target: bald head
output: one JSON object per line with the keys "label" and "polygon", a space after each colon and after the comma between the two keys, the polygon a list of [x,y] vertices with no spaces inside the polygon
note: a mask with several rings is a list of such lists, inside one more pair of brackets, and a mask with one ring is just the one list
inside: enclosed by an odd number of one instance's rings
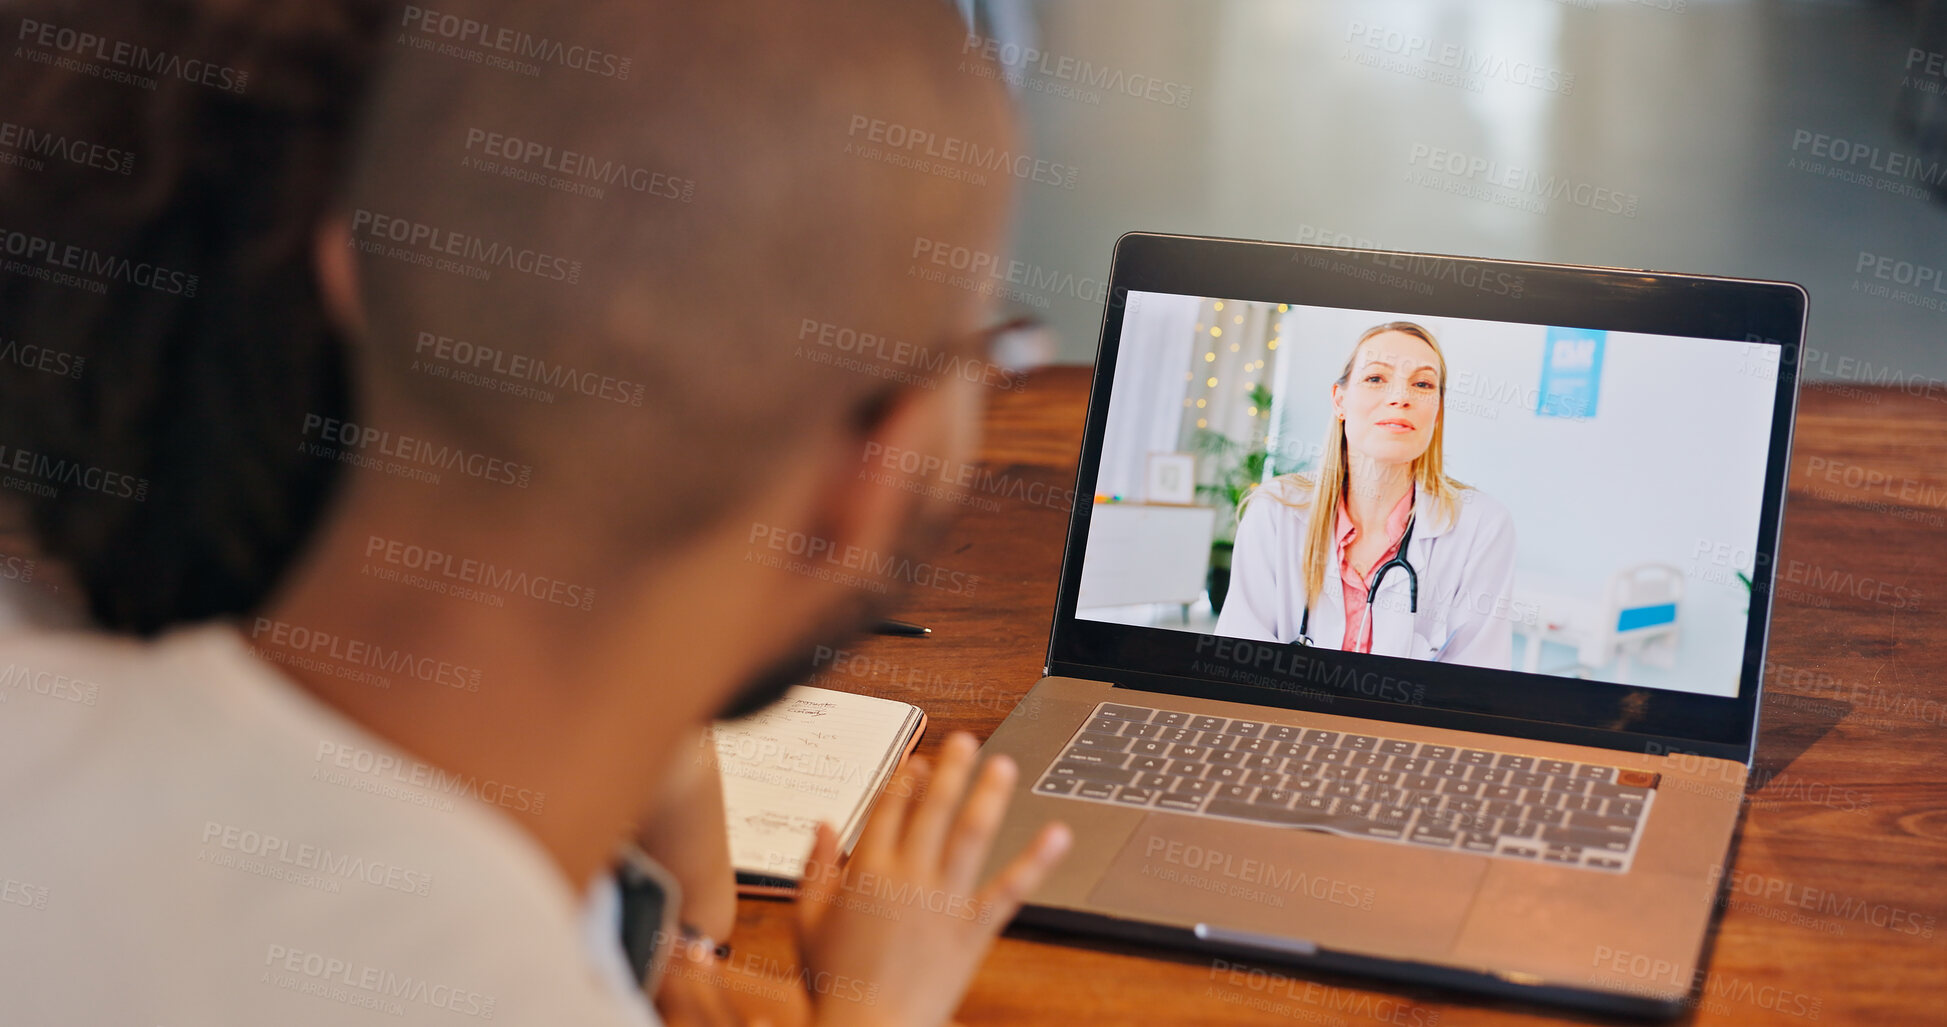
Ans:
{"label": "bald head", "polygon": [[[530,493],[501,498],[610,508],[640,536],[668,541],[700,526],[762,480],[770,462],[788,458],[797,439],[879,405],[900,377],[811,360],[810,322],[966,356],[985,313],[977,294],[915,277],[915,241],[936,239],[985,250],[997,249],[1010,200],[1008,175],[947,176],[886,159],[885,125],[984,153],[1013,146],[1004,98],[992,77],[965,73],[958,26],[947,4],[894,0],[782,5],[734,0],[701,4],[520,1],[404,8],[363,130],[344,207],[356,253],[364,327],[355,348],[367,420],[402,424],[464,450],[532,469]],[[495,483],[460,480],[458,486],[492,491]]]}

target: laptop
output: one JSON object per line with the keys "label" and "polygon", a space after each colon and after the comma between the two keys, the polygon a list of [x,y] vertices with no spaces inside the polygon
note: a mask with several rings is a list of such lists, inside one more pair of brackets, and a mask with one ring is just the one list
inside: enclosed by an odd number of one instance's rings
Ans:
{"label": "laptop", "polygon": [[1702,955],[1752,762],[1808,297],[1799,285],[1674,273],[1137,233],[1116,242],[1051,635],[1043,677],[984,746],[1022,768],[995,861],[1054,818],[1075,828],[1075,847],[1021,911],[1022,923],[1201,951],[1214,959],[1302,964],[1614,1012],[1672,1016],[1703,978]]}

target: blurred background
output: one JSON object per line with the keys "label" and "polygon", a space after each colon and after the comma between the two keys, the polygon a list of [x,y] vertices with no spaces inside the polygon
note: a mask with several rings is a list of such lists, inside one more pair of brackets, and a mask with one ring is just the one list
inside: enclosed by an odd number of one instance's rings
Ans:
{"label": "blurred background", "polygon": [[1024,184],[1010,300],[1057,329],[1059,362],[1092,361],[1113,240],[1133,229],[1786,279],[1805,285],[1812,296],[1805,377],[1868,384],[1934,383],[1935,396],[1947,393],[1947,110],[1947,4],[1937,0],[1358,0],[960,0],[981,30],[977,39],[1002,65],[1029,116],[1033,154],[1061,170]]}

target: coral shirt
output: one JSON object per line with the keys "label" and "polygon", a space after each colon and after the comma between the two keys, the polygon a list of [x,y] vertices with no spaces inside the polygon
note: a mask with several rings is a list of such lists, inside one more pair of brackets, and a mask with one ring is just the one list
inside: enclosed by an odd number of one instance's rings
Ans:
{"label": "coral shirt", "polygon": [[[1342,495],[1337,509],[1335,550],[1343,589],[1346,628],[1341,650],[1370,653],[1373,635],[1371,617],[1367,615],[1367,594],[1371,586],[1370,577],[1362,578],[1350,564],[1349,553],[1359,534]],[[1386,537],[1392,540],[1387,549],[1370,566],[1374,571],[1396,554],[1411,511],[1413,492],[1411,488],[1386,517]]]}

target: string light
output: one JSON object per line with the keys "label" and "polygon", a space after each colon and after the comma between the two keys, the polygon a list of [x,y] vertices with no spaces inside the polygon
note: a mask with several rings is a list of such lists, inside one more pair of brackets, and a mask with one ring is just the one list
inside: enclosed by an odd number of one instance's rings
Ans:
{"label": "string light", "polygon": [[1211,377],[1206,380],[1206,387],[1213,389],[1218,385],[1218,378],[1214,376]]}

